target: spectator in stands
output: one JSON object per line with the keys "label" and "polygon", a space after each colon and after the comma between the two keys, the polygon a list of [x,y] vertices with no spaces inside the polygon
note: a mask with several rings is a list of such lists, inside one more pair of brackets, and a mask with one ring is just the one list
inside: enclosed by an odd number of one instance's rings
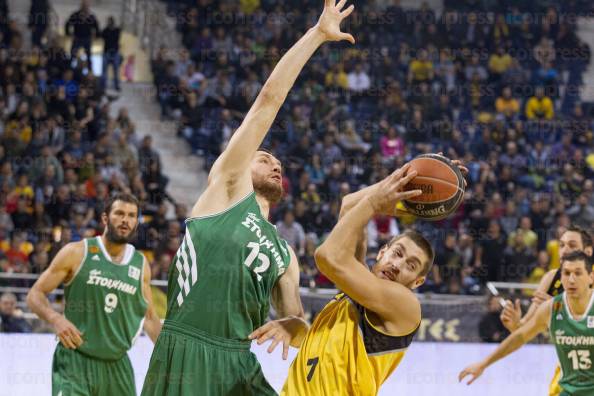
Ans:
{"label": "spectator in stands", "polygon": [[489,59],[488,66],[491,80],[495,82],[499,82],[504,74],[508,71],[512,64],[512,58],[505,50],[504,46],[498,46],[496,53],[492,54]]}
{"label": "spectator in stands", "polygon": [[103,89],[107,88],[107,79],[108,69],[110,65],[112,66],[114,88],[120,92],[119,69],[121,63],[120,44],[119,46],[121,31],[121,27],[116,26],[114,17],[109,15],[107,25],[101,33],[104,44],[101,82]]}
{"label": "spectator in stands", "polygon": [[387,132],[387,135],[382,136],[380,139],[380,146],[382,155],[384,159],[390,161],[395,159],[404,155],[404,143],[402,139],[398,135],[397,131],[395,127],[390,127]]}
{"label": "spectator in stands", "polygon": [[520,225],[518,229],[510,234],[508,238],[508,245],[514,246],[515,244],[519,243],[525,248],[532,250],[536,248],[538,240],[538,235],[532,229],[532,219],[528,216],[522,216],[520,220]]}
{"label": "spectator in stands", "polygon": [[347,75],[344,70],[344,65],[341,63],[335,63],[330,70],[326,73],[324,81],[325,81],[325,86],[330,89],[341,89],[345,90],[349,88],[349,80]]}
{"label": "spectator in stands", "polygon": [[[49,259],[48,252],[41,248],[39,248],[30,255],[29,260],[30,269],[31,273],[40,274],[48,267],[49,263]],[[35,246],[39,246],[42,247],[43,245],[39,244]]]}
{"label": "spectator in stands", "polygon": [[503,325],[499,317],[501,308],[499,301],[500,298],[496,296],[491,296],[488,301],[488,312],[484,314],[479,323],[479,336],[483,342],[498,343],[505,339],[510,334]]}
{"label": "spectator in stands", "polygon": [[575,204],[568,209],[567,209],[566,213],[571,219],[572,223],[585,229],[589,229],[594,223],[594,206],[589,200],[587,193],[583,193],[579,195],[579,196]]}
{"label": "spectator in stands", "polygon": [[487,71],[484,66],[480,64],[480,58],[478,54],[474,54],[471,58],[469,64],[465,67],[464,71],[465,77],[467,81],[471,81],[475,79],[479,82],[487,80],[488,76]]}
{"label": "spectator in stands", "polygon": [[27,266],[28,258],[27,253],[26,232],[14,231],[12,235],[8,249],[4,253],[8,261],[9,267],[9,272],[28,272]]}
{"label": "spectator in stands", "polygon": [[520,110],[520,105],[517,99],[512,97],[511,87],[507,86],[503,88],[501,96],[497,98],[495,105],[496,111],[501,114],[503,114],[506,118],[511,119],[515,118],[518,114]]}
{"label": "spectator in stands", "polygon": [[388,242],[395,236],[400,233],[396,219],[390,216],[378,215],[369,222],[367,228],[368,248],[375,251]]}
{"label": "spectator in stands", "polygon": [[[536,260],[535,248],[528,246],[524,237],[525,233],[517,232],[512,234],[504,253],[504,264],[502,268],[502,280],[508,282],[520,282],[527,276],[528,276]],[[528,219],[528,217],[524,217],[523,220]]]}
{"label": "spectator in stands", "polygon": [[[538,253],[536,266],[532,269],[529,275],[525,280],[525,282],[534,284],[538,284],[543,276],[549,271],[549,256],[547,252],[542,250]],[[532,296],[532,290],[527,294]]]}
{"label": "spectator in stands", "polygon": [[480,240],[475,257],[475,261],[474,266],[476,270],[481,276],[482,281],[499,281],[503,279],[502,273],[504,261],[504,251],[506,247],[506,238],[501,229],[499,222],[495,220],[490,220],[486,236]]}
{"label": "spectator in stands", "polygon": [[348,74],[348,89],[355,93],[363,93],[369,90],[371,86],[371,81],[369,75],[365,71],[362,64],[358,63],[355,67],[353,71]]}
{"label": "spectator in stands", "polygon": [[542,36],[538,44],[534,47],[533,52],[534,57],[537,62],[542,66],[547,64],[551,65],[555,60],[556,56],[556,52],[553,43],[554,42],[545,36]]}
{"label": "spectator in stands", "polygon": [[299,223],[295,221],[295,217],[292,210],[287,210],[285,213],[282,221],[277,222],[276,227],[280,236],[288,242],[290,246],[294,249],[297,256],[302,256],[305,252],[305,234],[303,228]]}
{"label": "spectator in stands", "polygon": [[3,293],[0,297],[0,332],[11,333],[28,333],[32,331],[29,324],[22,316],[22,311],[16,308],[17,304],[17,297],[12,293]]}
{"label": "spectator in stands", "polygon": [[28,25],[32,30],[31,38],[33,46],[41,47],[42,41],[50,21],[50,13],[49,15],[50,7],[49,0],[32,0],[31,2],[29,14]]}
{"label": "spectator in stands", "polygon": [[423,82],[427,82],[433,80],[434,76],[434,72],[433,63],[429,60],[427,50],[423,48],[418,51],[418,56],[410,62],[408,69],[408,79],[409,83],[417,84]]}
{"label": "spectator in stands", "polygon": [[456,250],[457,238],[456,234],[452,232],[449,232],[442,243],[436,248],[435,264],[433,272],[433,279],[438,290],[446,291],[443,287],[451,284],[452,278],[461,279],[462,259]]}
{"label": "spectator in stands", "polygon": [[526,103],[525,114],[528,120],[551,120],[554,116],[554,108],[552,100],[547,96],[545,94],[544,87],[540,86],[535,89],[535,95],[530,98]]}
{"label": "spectator in stands", "polygon": [[84,49],[89,67],[92,74],[92,55],[91,50],[92,40],[99,35],[99,26],[96,17],[91,12],[88,0],[82,0],[80,9],[72,14],[68,19],[65,26],[65,30],[66,34],[73,37],[70,55],[72,60],[76,59],[78,51],[81,47]]}

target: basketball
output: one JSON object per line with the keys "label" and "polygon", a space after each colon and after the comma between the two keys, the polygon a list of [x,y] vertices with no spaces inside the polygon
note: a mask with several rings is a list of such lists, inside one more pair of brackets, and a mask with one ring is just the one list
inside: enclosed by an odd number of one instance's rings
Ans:
{"label": "basketball", "polygon": [[403,201],[404,208],[416,216],[416,217],[431,221],[441,220],[445,218],[455,211],[463,199],[464,193],[464,179],[462,174],[456,165],[446,157],[436,154],[424,154],[418,156],[410,162],[412,170],[416,170],[418,174],[414,179],[405,186],[405,191],[418,189],[422,190],[422,194],[411,199]]}

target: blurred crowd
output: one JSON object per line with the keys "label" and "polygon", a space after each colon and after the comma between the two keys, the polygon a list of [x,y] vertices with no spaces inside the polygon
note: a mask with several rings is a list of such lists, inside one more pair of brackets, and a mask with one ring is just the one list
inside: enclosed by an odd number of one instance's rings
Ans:
{"label": "blurred crowd", "polygon": [[[151,136],[138,137],[135,123],[124,106],[113,116],[111,109],[114,98],[106,90],[106,81],[92,73],[89,54],[78,50],[88,44],[80,24],[88,23],[93,26],[93,37],[103,37],[106,48],[104,55],[113,57],[117,52],[118,29],[112,21],[100,32],[96,19],[84,1],[82,7],[68,19],[66,30],[72,29],[74,39],[71,53],[66,52],[60,41],[31,25],[31,43],[26,42],[27,32],[8,16],[7,10],[3,10],[0,40],[0,286],[28,287],[33,281],[10,280],[1,275],[24,273],[40,274],[47,267],[59,249],[69,242],[101,234],[101,217],[107,198],[115,192],[131,192],[140,199],[142,216],[137,247],[146,251],[153,260],[157,252],[170,249],[170,239],[179,235],[179,228],[172,237],[161,229],[163,223],[168,224],[162,211],[168,201],[174,205],[179,216],[185,217],[185,207],[172,201],[166,191],[168,179],[162,174],[159,154],[154,148]],[[9,319],[17,312],[15,295],[8,293],[0,297],[1,325],[5,329],[19,327],[22,323]],[[32,7],[32,22],[43,20]]]}
{"label": "blurred crowd", "polygon": [[[442,152],[450,158],[462,159],[470,170],[465,200],[454,215],[443,221],[432,223],[406,218],[377,217],[367,227],[369,254],[372,259],[378,248],[405,227],[415,227],[431,239],[437,250],[436,266],[423,290],[452,293],[478,293],[485,281],[538,281],[543,272],[559,265],[557,237],[572,223],[589,229],[594,223],[594,156],[592,107],[579,101],[584,72],[590,61],[590,48],[576,36],[578,16],[592,11],[592,3],[580,1],[550,1],[546,3],[522,1],[446,1],[444,12],[438,15],[424,3],[417,10],[403,10],[398,0],[357,3],[355,12],[344,28],[355,36],[358,44],[325,44],[307,64],[277,118],[265,143],[283,162],[285,197],[271,214],[281,234],[292,244],[300,258],[302,286],[332,286],[315,268],[311,253],[336,222],[342,196],[385,177],[390,171],[421,153]],[[207,169],[221,152],[279,58],[316,20],[320,7],[319,1],[200,1],[168,2],[169,13],[176,16],[185,47],[178,55],[163,48],[155,55],[152,66],[163,117],[180,120],[179,132],[197,154],[206,157]]]}

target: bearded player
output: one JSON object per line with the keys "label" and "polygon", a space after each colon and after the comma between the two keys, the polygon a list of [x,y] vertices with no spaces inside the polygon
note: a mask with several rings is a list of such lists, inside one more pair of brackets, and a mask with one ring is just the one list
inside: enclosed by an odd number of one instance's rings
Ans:
{"label": "bearded player", "polygon": [[[434,252],[429,242],[416,232],[408,231],[394,238],[379,250],[376,263],[370,272],[364,263],[365,253],[364,230],[369,221],[378,214],[394,214],[397,202],[419,195],[421,190],[403,192],[403,187],[418,174],[406,165],[383,181],[344,198],[341,218],[323,244],[316,250],[315,257],[317,266],[343,293],[338,294],[317,316],[290,369],[282,394],[287,396],[316,395],[376,395],[381,385],[398,366],[419,327],[421,320],[421,305],[412,291],[423,283],[434,259]],[[251,335],[263,342],[267,337],[260,330]]]}
{"label": "bearded player", "polygon": [[[156,341],[162,325],[153,308],[150,284],[150,268],[144,256],[128,243],[133,237],[138,224],[139,204],[134,196],[120,193],[109,200],[102,218],[105,228],[101,236],[67,244],[57,254],[48,268],[34,284],[27,297],[27,304],[39,317],[52,325],[60,341],[55,350],[52,367],[52,392],[53,396],[86,395],[111,396],[117,395],[128,396],[136,395],[134,373],[127,354],[143,326],[152,341]],[[65,307],[64,314],[57,313],[51,306],[47,296],[62,283],[64,283]]]}
{"label": "bearded player", "polygon": [[460,373],[458,380],[462,381],[466,376],[471,376],[469,384],[475,381],[487,367],[510,354],[548,328],[550,332],[551,339],[556,349],[562,374],[559,381],[560,391],[560,396],[590,396],[594,394],[594,367],[591,362],[594,355],[594,293],[592,289],[591,258],[582,252],[576,251],[561,257],[561,281],[565,291],[539,305],[532,317],[503,341],[495,351],[482,361],[469,366]]}
{"label": "bearded player", "polygon": [[271,300],[280,319],[269,323],[272,341],[270,350],[283,343],[283,358],[287,357],[289,344],[298,348],[307,331],[298,289],[299,269],[295,254],[285,241],[279,238],[276,229],[267,219],[271,206],[280,200],[282,193],[281,164],[272,154],[258,150],[294,82],[307,61],[323,42],[347,40],[354,44],[353,36],[340,32],[340,22],[353,11],[353,5],[343,10],[347,0],[326,0],[323,12],[316,26],[310,29],[279,61],[242,123],[210,171],[208,186],[195,205],[187,224],[185,237],[174,260],[169,276],[168,310],[163,330],[152,355],[142,395],[182,395],[197,394],[202,396],[237,395],[276,395],[264,377],[254,354],[250,352],[250,333],[263,325],[268,315]]}
{"label": "bearded player", "polygon": [[[561,269],[553,269],[545,274],[541,280],[530,307],[525,316],[522,319],[519,299],[514,304],[508,300],[501,315],[501,319],[505,327],[511,332],[516,330],[528,322],[532,317],[540,304],[560,294],[564,291],[563,285],[561,281]],[[562,257],[567,254],[576,251],[582,251],[588,256],[592,256],[592,239],[588,232],[581,228],[576,226],[571,226],[562,234],[559,240],[559,256]],[[561,375],[560,367],[557,366],[552,380],[549,387],[549,396],[559,396],[561,389],[558,383]]]}

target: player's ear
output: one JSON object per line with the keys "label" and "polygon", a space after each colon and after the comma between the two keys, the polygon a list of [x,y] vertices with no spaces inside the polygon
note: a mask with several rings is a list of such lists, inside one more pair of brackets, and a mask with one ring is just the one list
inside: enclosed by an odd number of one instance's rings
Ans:
{"label": "player's ear", "polygon": [[108,222],[108,217],[106,212],[103,212],[101,215],[101,221],[104,227],[106,227]]}
{"label": "player's ear", "polygon": [[593,247],[591,246],[584,248],[584,252],[588,257],[592,257],[593,251]]}
{"label": "player's ear", "polygon": [[421,276],[415,280],[413,284],[412,289],[415,289],[419,287],[424,284],[426,280],[426,276]]}
{"label": "player's ear", "polygon": [[380,261],[383,256],[388,248],[389,248],[389,244],[385,244],[378,252],[376,259],[376,261]]}

